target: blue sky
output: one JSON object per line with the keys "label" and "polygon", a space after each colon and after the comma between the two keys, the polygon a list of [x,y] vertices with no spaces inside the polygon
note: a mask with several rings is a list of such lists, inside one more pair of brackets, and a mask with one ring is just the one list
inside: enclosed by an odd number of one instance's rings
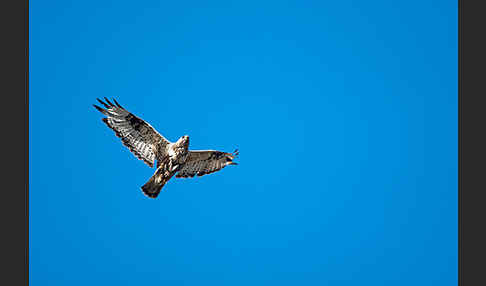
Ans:
{"label": "blue sky", "polygon": [[[30,285],[289,285],[457,285],[457,1],[177,1],[36,1],[30,3]],[[156,200],[147,199],[139,189],[154,172],[131,154],[101,121],[101,115],[91,106],[97,97],[115,97],[124,107],[148,122],[172,142],[187,133],[193,149],[240,150],[239,165],[196,179],[171,179]]]}

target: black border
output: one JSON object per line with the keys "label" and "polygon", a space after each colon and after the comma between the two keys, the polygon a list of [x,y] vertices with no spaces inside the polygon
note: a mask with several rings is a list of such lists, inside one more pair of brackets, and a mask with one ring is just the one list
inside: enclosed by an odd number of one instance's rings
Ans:
{"label": "black border", "polygon": [[459,0],[459,12],[458,16],[459,28],[459,63],[458,85],[459,91],[459,171],[458,178],[459,188],[458,225],[459,239],[458,243],[459,259],[459,285],[465,286],[474,285],[486,285],[485,259],[486,255],[486,235],[484,231],[484,221],[486,217],[486,183],[485,179],[486,161],[486,138],[484,130],[484,125],[486,121],[486,102],[485,98],[486,92],[485,86],[486,82],[486,44],[484,40],[484,29],[486,25],[485,13],[486,9],[484,1]]}
{"label": "black border", "polygon": [[[459,0],[458,5],[458,126],[458,162],[459,166],[458,183],[458,281],[461,286],[478,285],[486,285],[484,266],[486,236],[483,231],[483,221],[486,216],[485,198],[486,186],[484,178],[486,159],[485,153],[486,143],[483,126],[486,121],[485,87],[486,79],[486,47],[484,43],[485,11],[481,1]],[[29,29],[29,0],[22,1],[2,1],[0,8],[7,22],[2,25],[5,31],[2,36],[5,63],[2,67],[2,87],[4,103],[1,117],[5,130],[14,140],[2,140],[2,149],[7,160],[3,161],[5,185],[3,187],[0,214],[3,219],[2,258],[7,266],[2,269],[2,285],[21,285],[21,280],[28,286],[28,259],[29,231],[28,218],[29,214],[28,187],[29,171],[28,167],[29,135],[28,131],[29,91],[29,45],[28,41]],[[24,160],[18,160],[22,153]]]}
{"label": "black border", "polygon": [[28,63],[28,43],[29,21],[28,0],[21,1],[0,1],[1,25],[2,60],[1,69],[1,94],[2,102],[0,115],[2,130],[0,137],[2,144],[1,161],[3,165],[2,176],[0,207],[2,250],[0,255],[2,262],[0,285],[28,285],[28,196]]}
{"label": "black border", "polygon": [[24,281],[25,285],[29,285],[29,94],[29,57],[30,53],[29,40],[29,0],[24,0],[25,4],[24,9],[25,35],[24,33],[25,57],[25,92],[24,96],[25,100],[25,141],[26,139],[25,148],[25,185],[24,189],[25,199],[25,258],[25,279]]}

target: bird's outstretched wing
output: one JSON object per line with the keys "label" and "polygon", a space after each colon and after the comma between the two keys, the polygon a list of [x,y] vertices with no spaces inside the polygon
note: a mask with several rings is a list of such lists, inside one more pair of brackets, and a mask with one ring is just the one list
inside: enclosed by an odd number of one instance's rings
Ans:
{"label": "bird's outstretched wing", "polygon": [[156,159],[164,156],[165,146],[171,143],[159,133],[149,124],[126,110],[114,99],[115,104],[111,103],[105,96],[105,102],[99,99],[97,99],[106,109],[94,105],[95,108],[106,116],[102,121],[115,132],[116,136],[121,138],[122,142],[138,159],[142,160],[152,168]]}
{"label": "bird's outstretched wing", "polygon": [[215,172],[223,168],[228,165],[238,165],[233,161],[238,154],[238,150],[232,153],[227,153],[218,151],[210,150],[201,150],[199,151],[189,151],[189,154],[184,165],[181,169],[176,175],[177,178],[184,178],[197,176],[201,176]]}

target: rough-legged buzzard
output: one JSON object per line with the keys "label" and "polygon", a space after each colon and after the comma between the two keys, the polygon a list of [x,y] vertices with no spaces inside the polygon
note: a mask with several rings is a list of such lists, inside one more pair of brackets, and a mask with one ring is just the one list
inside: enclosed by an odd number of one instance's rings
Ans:
{"label": "rough-legged buzzard", "polygon": [[122,142],[138,159],[142,160],[152,168],[157,160],[155,173],[141,188],[144,194],[151,198],[156,198],[160,192],[162,188],[175,174],[177,178],[185,178],[197,176],[201,176],[215,172],[229,165],[238,165],[233,161],[238,155],[238,149],[231,153],[212,150],[197,150],[192,151],[188,150],[189,144],[189,136],[181,136],[175,143],[171,143],[146,122],[126,110],[114,99],[115,104],[111,103],[105,96],[105,102],[99,99],[97,99],[106,109],[94,105],[95,108],[106,116],[102,121],[115,132],[116,136],[121,138]]}

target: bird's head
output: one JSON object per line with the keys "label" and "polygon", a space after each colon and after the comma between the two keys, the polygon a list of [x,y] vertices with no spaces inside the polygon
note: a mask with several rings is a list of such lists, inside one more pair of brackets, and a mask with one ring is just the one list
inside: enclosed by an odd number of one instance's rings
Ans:
{"label": "bird's head", "polygon": [[177,145],[186,147],[187,149],[189,145],[189,136],[185,135],[181,137],[180,137],[176,143]]}

